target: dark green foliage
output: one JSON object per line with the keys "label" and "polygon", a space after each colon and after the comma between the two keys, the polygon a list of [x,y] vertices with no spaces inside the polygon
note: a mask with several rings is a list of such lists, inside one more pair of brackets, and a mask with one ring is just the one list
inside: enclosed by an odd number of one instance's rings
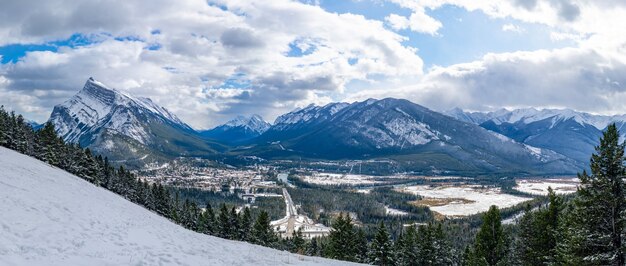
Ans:
{"label": "dark green foliage", "polygon": [[228,239],[232,239],[232,233],[230,219],[230,214],[226,205],[227,204],[222,204],[219,214],[217,218],[218,224],[218,236],[224,238]]}
{"label": "dark green foliage", "polygon": [[377,232],[370,246],[369,255],[369,262],[375,265],[383,265],[381,266],[395,265],[396,261],[395,256],[393,249],[393,243],[388,232],[387,231],[383,222],[380,222]]}
{"label": "dark green foliage", "polygon": [[491,206],[488,212],[483,217],[483,222],[476,236],[476,241],[474,247],[474,255],[479,262],[483,260],[489,265],[497,265],[505,256],[506,249],[505,236],[502,227],[500,213],[496,206]]}
{"label": "dark green foliage", "polygon": [[559,219],[562,209],[562,199],[557,196],[549,187],[549,197],[550,201],[547,207],[535,211],[531,211],[529,206],[524,215],[520,220],[519,225],[519,232],[518,241],[516,249],[518,253],[518,258],[522,265],[545,265],[554,264],[556,257],[556,247],[558,239],[558,227]]}
{"label": "dark green foliage", "polygon": [[349,261],[357,261],[357,257],[356,232],[353,226],[352,221],[349,215],[340,214],[334,221],[332,225],[331,231],[328,237],[329,241],[325,251],[325,256],[331,258]]}
{"label": "dark green foliage", "polygon": [[252,242],[258,244],[266,246],[271,246],[275,245],[278,241],[278,236],[274,232],[273,228],[271,228],[268,214],[263,210],[258,217],[253,227],[252,232]]}
{"label": "dark green foliage", "polygon": [[619,132],[613,123],[608,127],[600,141],[600,145],[596,147],[596,153],[592,155],[590,162],[591,168],[591,176],[584,172],[578,175],[581,183],[571,206],[567,210],[561,226],[563,240],[559,245],[559,261],[564,264],[597,265],[624,265],[623,243],[625,224],[624,216],[626,208],[624,189],[624,178],[626,171],[624,164],[624,144],[619,144]]}

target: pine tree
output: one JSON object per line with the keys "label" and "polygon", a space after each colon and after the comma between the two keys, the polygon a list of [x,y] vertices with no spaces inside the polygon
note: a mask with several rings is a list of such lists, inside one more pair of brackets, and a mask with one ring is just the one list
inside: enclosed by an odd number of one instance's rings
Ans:
{"label": "pine tree", "polygon": [[451,265],[453,262],[452,258],[453,256],[452,248],[448,242],[441,223],[439,223],[436,227],[433,225],[429,225],[433,238],[433,244],[432,244],[434,251],[434,257],[433,266],[438,265],[444,266],[447,265]]}
{"label": "pine tree", "polygon": [[209,202],[208,201],[205,208],[206,226],[206,232],[204,232],[208,234],[215,235],[217,232],[217,224],[215,214]]}
{"label": "pine tree", "polygon": [[355,239],[356,241],[355,233],[350,216],[341,214],[334,220],[331,226],[331,231],[328,236],[329,242],[326,248],[325,253],[327,257],[340,260],[351,261],[356,261],[356,250]]}
{"label": "pine tree", "polygon": [[237,240],[241,240],[240,237],[241,237],[240,226],[239,222],[240,220],[239,216],[236,210],[235,206],[233,206],[230,211],[228,220],[230,225],[230,239]]}
{"label": "pine tree", "polygon": [[319,256],[321,255],[317,237],[313,237],[307,244],[306,255],[311,256]]}
{"label": "pine tree", "polygon": [[268,213],[262,210],[257,219],[253,228],[253,242],[265,246],[273,246],[278,240],[276,235],[270,225],[270,219]]}
{"label": "pine tree", "polygon": [[226,204],[222,204],[219,215],[218,216],[218,226],[219,224],[218,232],[218,236],[227,239],[232,239],[232,230],[230,220],[230,215],[227,207]]}
{"label": "pine tree", "polygon": [[474,254],[478,260],[484,259],[488,265],[497,265],[505,256],[506,246],[504,233],[502,229],[500,213],[497,207],[494,204],[483,217],[483,222],[476,236],[475,248],[474,249]]}
{"label": "pine tree", "polygon": [[563,263],[582,263],[590,265],[624,265],[623,242],[623,237],[625,226],[624,218],[626,207],[624,189],[624,178],[626,171],[624,164],[624,144],[619,144],[619,132],[614,123],[608,127],[600,141],[600,145],[596,147],[596,153],[592,155],[590,162],[591,170],[591,176],[584,171],[578,175],[581,184],[578,189],[577,195],[573,201],[573,207],[568,213],[567,221],[562,221],[569,226],[563,229],[571,231],[564,233],[564,240],[559,248],[559,256]]}
{"label": "pine tree", "polygon": [[406,266],[419,265],[418,262],[417,237],[417,230],[415,226],[409,226],[403,234],[401,234],[397,241],[396,249],[397,253],[398,265]]}
{"label": "pine tree", "polygon": [[251,237],[252,221],[250,210],[247,206],[243,209],[243,213],[244,214],[240,215],[239,226],[239,239],[243,241],[250,241]]}
{"label": "pine tree", "polygon": [[356,260],[357,262],[366,263],[368,260],[368,243],[365,232],[362,228],[360,228],[356,231],[355,248],[356,256]]}
{"label": "pine tree", "polygon": [[304,254],[305,250],[305,241],[302,234],[302,227],[300,227],[295,233],[292,238],[291,241],[291,252],[300,254]]}
{"label": "pine tree", "polygon": [[392,242],[383,222],[381,221],[378,228],[377,232],[370,246],[369,255],[370,263],[377,265],[387,266],[388,265],[395,265],[395,260]]}

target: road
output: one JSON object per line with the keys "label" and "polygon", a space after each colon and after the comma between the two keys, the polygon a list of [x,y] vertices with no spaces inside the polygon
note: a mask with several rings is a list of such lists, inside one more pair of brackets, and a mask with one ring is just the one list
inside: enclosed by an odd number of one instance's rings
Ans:
{"label": "road", "polygon": [[288,219],[286,231],[286,236],[288,237],[292,237],[295,230],[295,225],[297,214],[297,209],[291,197],[286,188],[283,188],[283,195],[285,200],[286,206],[286,217],[288,217]]}

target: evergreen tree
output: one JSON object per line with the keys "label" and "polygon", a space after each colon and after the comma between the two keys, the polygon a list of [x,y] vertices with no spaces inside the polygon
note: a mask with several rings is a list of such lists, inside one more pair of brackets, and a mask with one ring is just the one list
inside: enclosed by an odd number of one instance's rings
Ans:
{"label": "evergreen tree", "polygon": [[412,225],[408,227],[404,233],[400,236],[396,242],[396,249],[397,253],[398,265],[407,266],[420,265],[418,264],[419,258],[418,259],[417,240],[417,231],[416,227]]}
{"label": "evergreen tree", "polygon": [[433,225],[429,225],[433,238],[433,242],[432,247],[433,245],[434,256],[433,265],[442,265],[440,266],[451,265],[453,262],[453,255],[452,248],[448,242],[441,223],[439,223],[436,227]]}
{"label": "evergreen tree", "polygon": [[497,207],[494,204],[483,217],[483,222],[476,236],[476,240],[474,250],[474,254],[478,260],[484,259],[488,265],[497,265],[505,256],[506,246],[504,233],[502,229],[500,213]]}
{"label": "evergreen tree", "polygon": [[291,240],[291,252],[300,254],[304,254],[305,250],[305,241],[302,234],[302,227],[300,227],[294,234]]}
{"label": "evergreen tree", "polygon": [[518,257],[522,265],[546,265],[555,263],[557,241],[558,237],[557,233],[559,229],[559,219],[562,208],[562,201],[554,192],[551,188],[548,188],[549,203],[547,208],[541,208],[536,211],[531,211],[528,206],[519,223],[519,236],[517,246]]}
{"label": "evergreen tree", "polygon": [[341,214],[335,219],[331,226],[331,230],[328,237],[329,241],[325,251],[325,255],[330,258],[348,261],[356,261],[356,250],[355,239],[356,241],[355,233],[350,216]]}
{"label": "evergreen tree", "polygon": [[265,246],[273,246],[278,240],[276,235],[270,225],[270,219],[268,213],[262,210],[257,219],[253,228],[253,242]]}
{"label": "evergreen tree", "polygon": [[378,228],[377,232],[370,246],[369,255],[370,263],[377,265],[384,265],[382,266],[391,265],[395,265],[395,260],[392,243],[390,236],[385,227],[384,223],[381,221]]}
{"label": "evergreen tree", "polygon": [[577,195],[573,201],[573,207],[568,213],[567,221],[562,222],[568,226],[562,228],[569,231],[564,234],[564,240],[559,248],[561,262],[566,264],[579,263],[590,265],[625,265],[623,250],[624,216],[626,208],[624,190],[624,178],[626,171],[624,164],[624,144],[619,144],[619,133],[615,124],[611,124],[604,133],[600,141],[600,145],[595,148],[596,153],[592,155],[590,162],[591,170],[591,176],[584,171],[578,177],[581,183],[577,191]]}
{"label": "evergreen tree", "polygon": [[217,224],[215,214],[209,202],[207,202],[204,213],[205,215],[205,221],[206,231],[205,233],[213,235],[217,233]]}
{"label": "evergreen tree", "polygon": [[243,213],[244,214],[240,215],[239,226],[239,239],[243,241],[250,241],[251,239],[252,219],[250,210],[247,206],[243,209]]}
{"label": "evergreen tree", "polygon": [[240,224],[239,223],[240,219],[235,207],[234,205],[231,209],[229,216],[228,221],[230,225],[230,239],[237,240],[241,240]]}
{"label": "evergreen tree", "polygon": [[368,260],[368,243],[365,232],[362,228],[360,228],[356,231],[355,248],[356,256],[356,260],[357,262],[366,263]]}
{"label": "evergreen tree", "polygon": [[230,215],[227,207],[226,204],[222,204],[219,215],[218,216],[218,226],[219,224],[218,232],[218,236],[227,239],[232,239],[232,230],[230,220]]}
{"label": "evergreen tree", "polygon": [[307,244],[306,255],[311,256],[319,256],[321,255],[320,248],[318,243],[318,239],[317,237],[313,237]]}

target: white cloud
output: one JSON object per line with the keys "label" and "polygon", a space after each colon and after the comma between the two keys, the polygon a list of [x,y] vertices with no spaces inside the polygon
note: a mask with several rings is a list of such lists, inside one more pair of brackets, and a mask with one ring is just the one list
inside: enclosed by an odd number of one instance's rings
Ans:
{"label": "white cloud", "polygon": [[[423,62],[416,54],[416,49],[403,45],[404,37],[385,28],[382,22],[368,19],[360,15],[328,13],[319,7],[285,0],[256,3],[248,1],[222,1],[182,0],[173,5],[167,0],[145,2],[133,1],[88,1],[76,3],[68,0],[40,1],[28,0],[9,3],[0,10],[0,45],[10,43],[37,43],[66,38],[75,33],[93,34],[100,42],[77,48],[63,48],[56,52],[30,52],[17,63],[0,66],[0,74],[11,82],[0,87],[20,95],[29,95],[34,90],[62,91],[37,103],[44,111],[30,113],[40,121],[46,118],[53,105],[61,102],[77,91],[90,75],[116,88],[149,97],[177,114],[196,127],[207,127],[226,120],[235,114],[259,113],[270,119],[304,102],[327,102],[329,95],[343,92],[347,83],[354,80],[368,81],[372,76],[383,77],[422,75]],[[221,89],[221,84],[236,75],[249,86],[245,89]],[[301,56],[289,56],[290,44],[308,52]],[[2,97],[0,103],[10,105],[6,97]],[[127,36],[133,38],[113,39]],[[159,46],[157,50],[148,49]]]}
{"label": "white cloud", "polygon": [[509,24],[504,24],[502,27],[502,31],[508,32],[512,32],[520,34],[526,31],[518,25],[507,23]]}
{"label": "white cloud", "polygon": [[411,31],[433,35],[436,35],[439,29],[443,26],[441,22],[431,17],[426,14],[424,8],[420,7],[416,7],[412,9],[412,13],[408,18],[406,17],[395,14],[391,14],[385,18],[386,22],[395,30],[399,30],[410,29]]}
{"label": "white cloud", "polygon": [[400,86],[390,91],[368,91],[355,96],[353,100],[371,97],[391,96],[409,99],[435,109],[442,110],[458,107],[475,110],[488,110],[505,106],[522,107],[553,107],[572,108],[584,111],[603,113],[626,113],[626,107],[622,104],[626,97],[626,64],[603,55],[593,50],[573,48],[566,48],[555,50],[542,50],[530,52],[520,52],[486,55],[481,60],[443,68],[436,67],[414,84]]}

